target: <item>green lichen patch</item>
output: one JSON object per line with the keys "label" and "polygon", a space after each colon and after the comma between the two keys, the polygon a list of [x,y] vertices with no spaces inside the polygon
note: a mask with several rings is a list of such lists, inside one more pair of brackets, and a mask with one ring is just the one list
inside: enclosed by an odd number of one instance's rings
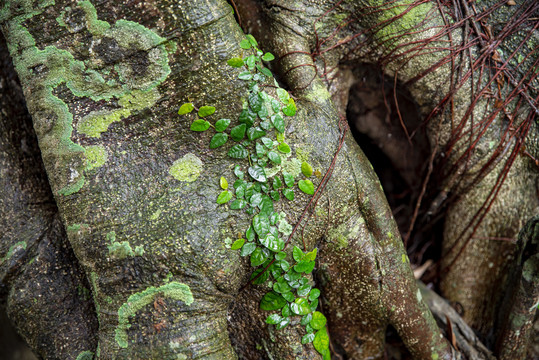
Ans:
{"label": "green lichen patch", "polygon": [[[417,29],[420,25],[429,15],[433,8],[431,3],[425,2],[417,4],[415,0],[402,0],[383,8],[383,10],[378,12],[379,16],[378,21],[379,24],[384,24],[375,35],[380,42],[385,42],[385,45],[390,46],[398,40],[389,40],[413,29]],[[398,42],[402,42],[402,38],[399,38]],[[378,5],[383,6],[382,1]]]}
{"label": "green lichen patch", "polygon": [[8,251],[5,256],[1,259],[0,260],[0,265],[2,265],[5,261],[10,259],[17,250],[21,249],[25,250],[27,247],[27,245],[25,241],[21,241],[12,245],[8,250]]}
{"label": "green lichen patch", "polygon": [[106,239],[110,242],[107,246],[109,251],[109,255],[117,259],[124,259],[128,257],[139,256],[143,255],[144,249],[142,245],[136,246],[134,251],[128,241],[124,241],[120,242],[116,241],[116,232],[112,231],[106,234]]}
{"label": "green lichen patch", "polygon": [[104,146],[100,145],[93,146],[89,146],[85,148],[86,164],[86,170],[91,170],[103,166],[106,162],[108,158],[107,152]]}
{"label": "green lichen patch", "polygon": [[130,111],[126,109],[120,109],[111,111],[107,110],[101,110],[92,112],[88,115],[81,119],[77,126],[77,131],[88,136],[93,137],[100,137],[103,132],[107,131],[109,126],[114,122],[122,120],[130,115]]}
{"label": "green lichen patch", "polygon": [[[102,153],[89,154],[100,156],[85,164],[84,148],[72,141],[73,117],[66,103],[55,95],[55,89],[63,83],[75,97],[86,97],[96,101],[117,98],[120,109],[95,111],[85,116],[78,124],[80,133],[96,137],[108,129],[110,124],[130,116],[132,112],[153,106],[160,97],[156,87],[163,82],[170,73],[168,62],[169,49],[175,51],[175,47],[152,31],[135,22],[120,20],[113,24],[97,19],[97,11],[90,1],[79,1],[76,6],[66,7],[56,21],[73,33],[86,30],[91,34],[93,46],[85,59],[76,59],[70,51],[52,46],[37,47],[34,37],[26,27],[26,21],[42,13],[47,6],[53,5],[55,1],[36,1],[19,0],[7,2],[0,10],[5,32],[10,33],[8,46],[14,61],[15,67],[24,86],[29,89],[28,104],[33,116],[36,130],[40,139],[40,146],[47,169],[56,193],[68,195],[78,192],[84,185],[84,170],[87,165],[91,170],[103,161]],[[104,58],[108,54],[116,60]],[[36,77],[36,68],[39,73]]]}
{"label": "green lichen patch", "polygon": [[345,248],[349,246],[349,241],[355,239],[359,238],[362,224],[364,224],[364,220],[361,218],[356,224],[352,224],[344,223],[334,229],[329,230],[327,240],[335,244],[340,248]]}
{"label": "green lichen patch", "polygon": [[87,229],[90,226],[87,224],[72,224],[67,226],[67,232],[78,232],[81,230]]}
{"label": "green lichen patch", "polygon": [[91,351],[84,351],[80,353],[79,354],[76,359],[77,360],[93,360],[94,356],[94,353]]}
{"label": "green lichen patch", "polygon": [[77,131],[91,137],[100,137],[103,132],[107,131],[109,127],[113,122],[117,122],[130,116],[133,111],[148,108],[154,105],[160,97],[159,93],[155,88],[147,91],[134,90],[131,92],[122,96],[118,101],[121,108],[113,110],[101,110],[92,112],[80,120],[77,126]]}
{"label": "green lichen patch", "polygon": [[181,181],[192,182],[198,179],[203,168],[203,164],[201,160],[195,155],[191,153],[188,153],[181,158],[175,161],[169,169],[169,174],[173,176],[177,180]]}
{"label": "green lichen patch", "polygon": [[289,159],[283,159],[282,162],[281,167],[283,171],[288,173],[295,177],[299,176],[301,172],[301,167],[302,161],[296,158],[293,158]]}
{"label": "green lichen patch", "polygon": [[127,330],[130,326],[129,321],[129,317],[132,317],[145,306],[153,302],[155,296],[159,294],[164,297],[182,301],[188,306],[192,304],[194,300],[192,293],[188,285],[174,281],[159,287],[149,287],[144,291],[131,295],[125,303],[118,309],[118,325],[115,331],[115,340],[121,348],[127,348],[128,344],[128,337]]}

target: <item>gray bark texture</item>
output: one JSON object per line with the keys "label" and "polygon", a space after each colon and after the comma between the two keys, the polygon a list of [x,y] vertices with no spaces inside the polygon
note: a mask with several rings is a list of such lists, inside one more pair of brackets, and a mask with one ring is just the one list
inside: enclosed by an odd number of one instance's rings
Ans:
{"label": "gray bark texture", "polygon": [[[415,78],[443,60],[450,50],[396,57],[433,34],[419,31],[392,39],[397,32],[445,25],[434,2],[396,1],[402,7],[414,10],[402,13],[381,1],[306,1],[236,1],[237,14],[225,0],[134,1],[5,0],[0,3],[0,25],[25,97],[12,73],[1,73],[0,156],[0,254],[1,298],[11,321],[39,358],[49,359],[323,359],[311,344],[300,343],[305,331],[297,316],[282,331],[264,322],[269,313],[259,308],[260,300],[272,287],[249,284],[252,271],[248,258],[229,248],[231,240],[243,236],[252,219],[247,214],[216,203],[222,176],[232,184],[236,164],[246,172],[250,162],[227,157],[231,141],[215,150],[208,147],[214,132],[191,132],[192,117],[177,115],[180,104],[211,105],[217,109],[210,122],[227,117],[235,127],[249,92],[248,83],[237,77],[242,70],[228,65],[228,59],[244,56],[244,30],[255,35],[264,51],[270,51],[277,57],[270,67],[298,105],[296,116],[288,117],[285,137],[294,155],[322,173],[312,181],[317,187],[328,170],[332,175],[315,206],[308,206],[311,197],[297,190],[293,201],[280,200],[273,210],[285,213],[288,223],[302,225],[286,249],[290,261],[292,246],[319,250],[314,273],[308,279],[322,291],[319,309],[326,315],[333,359],[384,359],[386,329],[392,325],[414,359],[453,359],[462,356],[442,334],[417,285],[398,228],[376,174],[344,122],[354,67],[384,59],[384,71],[406,84],[424,117],[452,90],[453,74],[447,61],[423,78]],[[527,344],[539,294],[536,278],[537,242],[538,172],[530,157],[518,155],[491,209],[471,237],[515,237],[526,222],[518,244],[475,241],[463,248],[470,223],[504,170],[501,160],[490,166],[487,147],[501,143],[500,133],[508,125],[504,116],[496,116],[463,167],[458,161],[469,147],[468,138],[453,139],[453,117],[465,119],[462,129],[475,128],[465,115],[471,100],[465,93],[474,87],[473,78],[454,93],[454,114],[439,113],[425,126],[433,155],[448,149],[446,169],[457,167],[461,181],[441,184],[460,198],[449,206],[445,223],[442,289],[446,297],[465,306],[465,318],[484,340],[494,338],[496,355],[509,359],[514,344]],[[530,154],[537,156],[537,114],[525,143]],[[464,38],[462,29],[456,28],[429,46]],[[492,104],[483,98],[472,111],[490,113]],[[492,170],[479,181],[475,180],[483,165]],[[301,173],[292,159],[281,167]],[[320,38],[327,38],[328,51],[320,52]],[[504,306],[504,316],[497,318],[496,306]],[[459,248],[468,251],[455,260]],[[342,19],[355,19],[347,28]],[[472,66],[463,61],[463,74]],[[266,90],[277,98],[271,85]],[[486,333],[495,325],[496,334]]]}

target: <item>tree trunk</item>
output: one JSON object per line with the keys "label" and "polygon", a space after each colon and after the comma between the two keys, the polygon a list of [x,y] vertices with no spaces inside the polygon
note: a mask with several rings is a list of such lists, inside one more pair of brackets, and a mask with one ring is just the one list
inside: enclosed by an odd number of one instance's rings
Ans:
{"label": "tree trunk", "polygon": [[[44,358],[149,359],[322,359],[311,343],[301,344],[306,331],[296,316],[283,331],[265,323],[269,313],[260,309],[260,300],[272,285],[249,283],[252,271],[248,260],[229,248],[234,239],[244,237],[253,217],[216,202],[222,176],[232,185],[236,166],[247,174],[250,162],[227,157],[230,143],[212,150],[207,147],[216,131],[194,132],[190,128],[195,117],[177,115],[181,103],[216,107],[216,113],[206,118],[214,125],[217,119],[231,119],[230,127],[238,125],[238,114],[251,103],[248,83],[237,76],[244,70],[229,66],[226,61],[249,53],[239,45],[245,38],[230,5],[221,0],[166,2],[6,1],[0,13],[0,20],[33,123],[45,169],[25,168],[25,162],[38,163],[36,147],[21,153],[20,139],[33,145],[32,132],[10,117],[2,118],[2,166],[13,171],[3,179],[2,219],[9,231],[2,239],[2,284],[6,285],[8,315],[31,346]],[[262,49],[277,55],[272,67],[278,79],[290,89],[298,109],[294,117],[287,117],[286,142],[293,151],[275,170],[284,170],[300,181],[302,162],[308,162],[321,175],[310,179],[324,192],[313,198],[298,190],[293,201],[284,199],[271,205],[282,221],[301,227],[289,241],[287,258],[291,264],[293,245],[307,252],[318,248],[315,273],[306,279],[322,291],[319,310],[326,314],[332,354],[346,358],[383,358],[386,327],[393,325],[414,357],[424,359],[452,359],[454,351],[443,337],[418,288],[396,224],[376,174],[343,121],[350,85],[348,69],[359,63],[384,58],[427,35],[421,33],[387,41],[395,30],[443,25],[443,17],[433,14],[425,24],[423,15],[432,13],[435,5],[401,2],[415,10],[402,16],[390,9],[371,13],[368,6],[381,6],[367,1],[340,4],[336,9],[331,2],[297,3],[242,1],[236,3],[245,28],[260,40]],[[408,58],[404,66],[399,57],[385,63],[385,71],[408,83],[425,116],[453,89],[447,63],[424,78],[412,80],[445,57],[447,51]],[[523,156],[511,170],[521,174],[500,197],[517,190],[523,195],[497,201],[515,214],[509,227],[492,215],[482,225],[495,230],[475,233],[484,236],[513,236],[536,208],[537,172]],[[481,183],[450,208],[444,242],[464,241],[458,216],[478,204]],[[441,113],[428,127],[433,152],[452,144],[452,130]],[[464,140],[454,142],[448,168],[466,151]],[[466,266],[475,253],[450,268],[442,284],[451,283],[456,270]],[[312,56],[323,35],[334,50]],[[506,265],[482,276],[498,280]],[[265,90],[277,100],[276,83],[270,80]],[[477,298],[465,306],[471,312],[467,319],[473,322]],[[350,16],[357,20],[351,27],[342,27],[342,21]],[[369,47],[358,49],[361,29]],[[455,103],[469,104],[470,99],[457,93]],[[466,168],[463,182],[477,184],[467,178],[474,169]],[[492,129],[503,127],[503,119],[496,119]],[[495,141],[496,129],[482,141]],[[476,149],[474,164],[482,162]],[[501,341],[519,330],[512,328]],[[55,317],[60,303],[63,317]],[[384,24],[378,31],[371,31],[376,24]],[[486,100],[476,108],[489,108]],[[32,301],[38,292],[44,300]],[[463,302],[446,288],[450,297]],[[464,36],[455,29],[453,38]],[[494,323],[490,315],[483,323]],[[494,257],[501,250],[491,248]]]}

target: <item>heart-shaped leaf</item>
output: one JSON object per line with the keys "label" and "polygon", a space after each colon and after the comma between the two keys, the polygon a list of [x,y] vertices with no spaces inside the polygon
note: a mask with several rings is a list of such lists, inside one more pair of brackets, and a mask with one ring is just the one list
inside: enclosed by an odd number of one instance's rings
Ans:
{"label": "heart-shaped leaf", "polygon": [[210,143],[209,147],[212,149],[219,147],[223,145],[227,142],[228,138],[228,135],[225,133],[218,133],[214,135],[210,141]]}

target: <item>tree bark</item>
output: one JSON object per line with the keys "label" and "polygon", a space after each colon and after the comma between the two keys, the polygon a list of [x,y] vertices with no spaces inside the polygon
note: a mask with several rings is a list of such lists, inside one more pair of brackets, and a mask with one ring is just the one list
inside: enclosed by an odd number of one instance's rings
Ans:
{"label": "tree bark", "polygon": [[[227,66],[227,59],[244,55],[239,43],[245,37],[229,4],[222,0],[121,2],[57,1],[28,2],[16,0],[3,3],[0,21],[28,105],[44,165],[37,175],[21,167],[19,146],[2,132],[1,145],[7,149],[0,162],[7,169],[18,169],[19,173],[2,178],[2,191],[21,195],[1,204],[2,220],[9,221],[10,234],[2,238],[3,270],[16,276],[2,281],[9,287],[8,312],[33,349],[45,358],[148,359],[227,359],[240,358],[321,359],[311,344],[300,344],[304,331],[296,319],[284,330],[278,331],[264,321],[268,314],[258,306],[269,285],[247,285],[252,271],[247,261],[230,249],[230,242],[249,227],[251,218],[216,203],[220,176],[233,180],[234,165],[249,166],[226,157],[228,146],[208,150],[211,134],[191,132],[189,118],[176,114],[180,103],[216,106],[215,118],[229,118],[235,126],[249,87],[237,77],[241,70]],[[425,359],[450,359],[454,356],[423,299],[412,273],[399,232],[373,168],[342,121],[351,82],[345,80],[348,68],[362,61],[371,61],[383,51],[394,52],[399,43],[417,40],[421,34],[388,41],[388,31],[443,24],[441,16],[433,16],[426,25],[417,15],[433,14],[433,6],[423,5],[412,13],[385,24],[389,13],[369,12],[373,1],[345,2],[335,10],[333,2],[287,3],[277,1],[237,1],[244,24],[278,60],[272,68],[293,93],[299,112],[289,120],[285,137],[296,156],[324,174],[331,170],[331,178],[316,205],[305,209],[311,198],[299,192],[293,202],[279,203],[274,210],[286,213],[287,222],[303,227],[289,244],[320,250],[313,280],[322,291],[321,309],[327,315],[333,353],[348,358],[384,358],[385,329],[392,324],[414,357]],[[443,68],[409,86],[426,115],[449,90],[450,76]],[[398,58],[385,64],[387,72],[408,82],[445,56],[441,53],[414,57],[403,66]],[[311,55],[318,44],[318,34],[330,35],[348,15],[359,20],[327,42],[336,51],[328,51],[322,64]],[[369,48],[358,49],[360,42],[343,40],[380,22],[387,27],[381,36],[366,31]],[[450,129],[442,127],[442,117],[429,129],[432,143],[448,144]],[[67,309],[60,320],[25,321],[27,313],[58,313],[58,303]],[[55,281],[59,290],[42,295],[46,300],[31,304],[38,283]],[[536,210],[537,201],[511,201],[509,205],[515,212]],[[536,186],[537,174],[524,165],[527,174],[513,187]],[[93,298],[74,301],[87,282]],[[34,183],[25,197],[21,175]],[[80,326],[74,330],[65,319],[75,318]],[[28,139],[31,132],[23,127],[15,129]],[[29,228],[24,217],[34,222],[28,235],[19,235]],[[459,221],[450,215],[447,227],[451,228]],[[300,173],[296,163],[290,160],[289,169]],[[31,161],[36,163],[37,149],[31,150]],[[325,83],[327,73],[339,80]],[[43,267],[57,272],[43,276]],[[38,336],[51,333],[46,342]],[[458,203],[453,214],[463,212]],[[5,119],[1,126],[14,126]],[[457,238],[448,230],[449,241]],[[455,144],[457,154],[465,151]]]}

